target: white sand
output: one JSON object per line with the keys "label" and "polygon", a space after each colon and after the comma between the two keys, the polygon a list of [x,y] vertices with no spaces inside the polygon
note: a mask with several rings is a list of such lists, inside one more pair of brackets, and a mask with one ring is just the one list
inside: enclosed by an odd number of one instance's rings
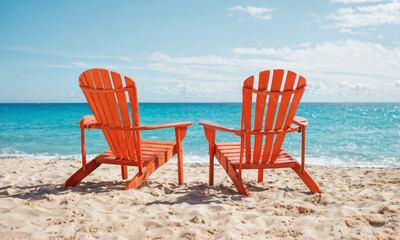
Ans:
{"label": "white sand", "polygon": [[[47,161],[19,159],[0,159],[0,239],[210,239],[400,239],[400,170],[390,169],[312,167],[307,168],[311,174],[319,184],[324,193],[311,195],[307,188],[292,170],[265,170],[264,182],[256,182],[257,170],[244,170],[244,178],[253,197],[249,198],[237,195],[236,190],[220,165],[216,167],[215,187],[208,186],[208,167],[204,165],[184,165],[185,184],[177,185],[176,163],[169,162],[157,171],[137,190],[122,191],[127,181],[121,181],[119,166],[103,165],[76,187],[63,190],[62,186],[65,180],[80,167],[80,162],[63,160]],[[130,178],[137,169],[130,168]]]}

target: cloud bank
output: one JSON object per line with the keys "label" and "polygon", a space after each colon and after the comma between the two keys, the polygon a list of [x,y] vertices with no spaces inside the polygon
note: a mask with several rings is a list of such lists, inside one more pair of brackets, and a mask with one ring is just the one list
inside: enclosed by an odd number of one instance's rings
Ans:
{"label": "cloud bank", "polygon": [[174,57],[161,52],[155,52],[149,56],[148,69],[162,73],[173,73],[177,79],[191,83],[190,88],[182,84],[174,93],[194,93],[194,89],[210,89],[212,97],[218,98],[217,90],[223,92],[226,87],[228,92],[237,92],[236,99],[241,91],[235,91],[235,87],[239,89],[245,78],[266,69],[283,68],[295,71],[303,75],[308,79],[309,85],[307,92],[308,100],[317,100],[317,96],[324,96],[337,101],[376,101],[380,100],[389,101],[396,101],[400,96],[400,47],[394,48],[385,47],[380,44],[348,39],[346,40],[330,41],[314,44],[306,44],[295,47],[271,48],[245,48],[241,47],[230,49],[233,55],[226,57],[212,55],[200,56]]}
{"label": "cloud bank", "polygon": [[[391,1],[393,2],[386,3],[367,6],[361,6],[341,8],[337,9],[334,13],[329,14],[326,18],[334,21],[333,25],[329,27],[344,28],[354,28],[368,26],[376,26],[384,24],[389,24],[396,25],[400,23],[400,1]],[[364,2],[368,1],[341,1],[346,3],[350,2],[357,3]]]}
{"label": "cloud bank", "polygon": [[237,12],[241,14],[241,20],[247,19],[264,20],[271,20],[272,18],[272,14],[276,9],[260,7],[255,7],[251,6],[243,7],[239,5],[238,5],[227,10]]}

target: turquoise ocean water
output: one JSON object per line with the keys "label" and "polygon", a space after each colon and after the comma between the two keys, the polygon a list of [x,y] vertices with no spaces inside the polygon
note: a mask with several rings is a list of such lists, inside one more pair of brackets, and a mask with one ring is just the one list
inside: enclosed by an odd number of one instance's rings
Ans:
{"label": "turquoise ocean water", "polygon": [[[393,167],[400,168],[400,103],[301,103],[296,115],[309,119],[309,126],[307,130],[306,163],[314,165],[335,166],[348,166]],[[80,159],[80,133],[79,126],[75,124],[85,115],[92,115],[87,104],[77,104],[0,104],[0,157],[18,157],[44,159]],[[209,120],[227,127],[239,128],[241,116],[241,103],[141,103],[139,107],[141,125],[146,125],[185,121],[191,121],[195,124],[189,128],[183,144],[184,150],[184,162],[189,163],[199,162],[208,163],[207,153],[208,145],[201,126],[197,122],[204,120]],[[100,130],[94,130],[86,132],[87,152],[91,157],[109,148]],[[293,133],[287,135],[283,148],[297,158],[300,156],[300,133]],[[174,141],[174,129],[142,131],[142,139],[168,140]],[[217,141],[240,141],[235,135],[226,133],[217,133]]]}

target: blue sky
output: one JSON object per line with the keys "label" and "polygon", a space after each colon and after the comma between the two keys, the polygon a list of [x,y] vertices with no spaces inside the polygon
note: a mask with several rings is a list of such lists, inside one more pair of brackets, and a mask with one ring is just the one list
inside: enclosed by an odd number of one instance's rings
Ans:
{"label": "blue sky", "polygon": [[1,0],[0,8],[0,102],[86,102],[78,86],[78,76],[87,69],[95,67],[107,68],[128,76],[135,80],[138,86],[139,102],[241,102],[241,83],[248,77],[266,69],[282,68],[293,70],[307,78],[308,86],[303,101],[320,102],[349,102],[400,101],[400,1],[386,0],[276,1],[93,1],[23,1]]}

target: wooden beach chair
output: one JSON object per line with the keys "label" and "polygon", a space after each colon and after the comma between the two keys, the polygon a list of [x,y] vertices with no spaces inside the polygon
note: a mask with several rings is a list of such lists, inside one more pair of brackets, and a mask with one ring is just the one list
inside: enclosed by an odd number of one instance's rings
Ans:
{"label": "wooden beach chair", "polygon": [[[127,166],[134,166],[138,168],[138,172],[134,178],[126,185],[125,189],[135,189],[157,169],[164,164],[177,153],[178,161],[178,182],[183,184],[182,140],[184,139],[188,126],[192,126],[193,122],[184,122],[146,126],[140,126],[139,121],[138,100],[135,82],[126,76],[124,77],[126,86],[122,85],[121,75],[115,72],[102,69],[92,69],[86,71],[80,75],[79,80],[80,87],[83,92],[94,115],[95,116],[84,116],[80,122],[82,153],[82,167],[76,172],[65,182],[64,187],[72,186],[76,186],[79,182],[102,164],[112,164],[121,165],[122,179],[128,179]],[[101,129],[105,137],[110,149],[102,153],[88,163],[86,162],[85,135],[85,128],[90,129]],[[141,140],[140,131],[159,129],[163,128],[175,128],[175,134],[176,142]],[[129,112],[126,94],[129,98],[131,114]]]}
{"label": "wooden beach chair", "polygon": [[[244,81],[243,87],[242,114],[240,130],[235,130],[218,125],[208,121],[203,121],[198,123],[204,127],[205,135],[209,143],[209,184],[213,186],[214,178],[214,155],[232,180],[237,189],[240,194],[250,196],[249,192],[244,182],[241,177],[242,169],[258,169],[258,181],[263,181],[263,169],[272,168],[292,168],[304,182],[312,193],[321,193],[317,184],[305,169],[305,130],[308,125],[307,120],[301,117],[294,116],[306,86],[306,80],[302,77],[293,72],[277,69],[278,70],[260,72],[259,77],[258,88],[254,89],[254,75]],[[282,144],[287,133],[302,132],[301,159],[301,164],[281,148]],[[216,130],[232,133],[240,137],[240,142],[215,142],[216,134]],[[252,111],[252,102],[253,94],[255,94],[256,100],[254,113]]]}

